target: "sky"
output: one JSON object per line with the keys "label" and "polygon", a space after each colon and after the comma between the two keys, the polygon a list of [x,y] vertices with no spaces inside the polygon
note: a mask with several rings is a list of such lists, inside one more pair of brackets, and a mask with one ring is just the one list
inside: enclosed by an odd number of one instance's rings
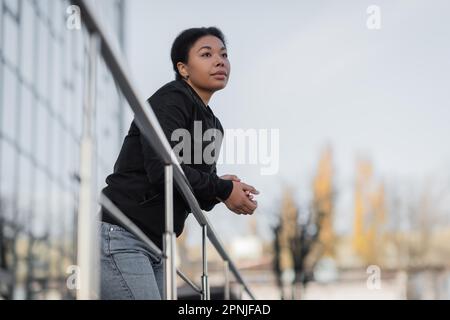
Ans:
{"label": "sky", "polygon": [[[409,184],[419,186],[430,176],[450,182],[450,124],[450,24],[449,20],[450,2],[443,0],[427,1],[423,0],[393,1],[234,1],[168,1],[126,0],[126,56],[132,78],[143,97],[147,98],[174,77],[170,59],[170,47],[176,36],[184,29],[202,26],[217,26],[225,33],[231,66],[231,76],[227,87],[215,94],[209,104],[225,129],[279,129],[279,172],[273,175],[262,175],[258,165],[221,164],[218,168],[219,174],[233,173],[262,191],[258,197],[259,207],[253,217],[257,220],[259,233],[265,238],[271,238],[270,227],[276,223],[282,192],[286,186],[291,188],[301,209],[306,207],[311,197],[311,184],[321,152],[327,144],[332,147],[335,184],[338,194],[335,213],[336,230],[342,233],[351,232],[353,220],[353,184],[356,159],[364,156],[372,161],[377,179],[394,185]],[[222,203],[209,216],[218,233],[226,240],[247,234],[250,217],[232,215]],[[371,4],[380,7],[380,30],[367,28],[367,9]]]}

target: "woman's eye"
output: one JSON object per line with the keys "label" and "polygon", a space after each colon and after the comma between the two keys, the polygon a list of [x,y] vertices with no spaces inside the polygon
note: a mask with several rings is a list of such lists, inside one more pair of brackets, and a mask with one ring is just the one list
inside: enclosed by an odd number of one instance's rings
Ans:
{"label": "woman's eye", "polygon": [[[204,53],[200,55],[203,57],[211,57],[212,55],[211,53],[207,52]],[[227,58],[228,58],[228,54],[227,53],[223,53],[222,56],[222,57]]]}

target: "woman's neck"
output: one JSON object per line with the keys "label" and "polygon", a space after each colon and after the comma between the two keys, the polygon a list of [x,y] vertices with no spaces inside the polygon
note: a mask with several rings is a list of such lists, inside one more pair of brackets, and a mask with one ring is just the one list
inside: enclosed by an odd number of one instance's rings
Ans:
{"label": "woman's neck", "polygon": [[213,92],[206,90],[201,89],[196,86],[188,79],[189,80],[185,80],[198,95],[201,99],[204,104],[205,107],[208,106],[210,100],[213,94]]}

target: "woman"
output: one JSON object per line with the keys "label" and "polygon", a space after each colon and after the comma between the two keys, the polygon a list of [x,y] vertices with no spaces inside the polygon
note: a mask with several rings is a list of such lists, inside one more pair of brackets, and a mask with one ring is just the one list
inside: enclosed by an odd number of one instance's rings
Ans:
{"label": "woman", "polygon": [[[182,157],[181,166],[202,209],[208,211],[221,201],[235,214],[252,214],[258,205],[253,199],[253,194],[259,194],[255,188],[242,182],[234,175],[216,176],[216,162],[206,161],[203,156],[209,142],[200,141],[200,149],[194,131],[200,128],[204,131],[213,129],[223,135],[223,128],[208,105],[213,93],[226,87],[230,73],[230,68],[224,36],[218,28],[194,28],[183,31],[174,41],[171,52],[172,63],[177,79],[165,85],[149,98],[149,102],[172,148],[178,144],[178,140],[174,141],[172,136],[179,130],[188,134],[189,140],[183,140],[184,149],[178,155]],[[165,230],[164,193],[164,166],[156,154],[133,121],[114,167],[114,173],[108,176],[106,180],[107,186],[103,191],[108,198],[144,232],[158,247],[162,248],[162,237]],[[130,233],[102,207],[103,216],[101,226],[102,244],[101,267],[101,299],[161,299],[163,295],[163,270],[162,259],[152,255],[144,243]],[[181,233],[190,209],[175,188],[174,190],[174,231],[178,237]],[[217,159],[215,149],[219,150],[221,144],[216,142],[216,147],[211,154]]]}

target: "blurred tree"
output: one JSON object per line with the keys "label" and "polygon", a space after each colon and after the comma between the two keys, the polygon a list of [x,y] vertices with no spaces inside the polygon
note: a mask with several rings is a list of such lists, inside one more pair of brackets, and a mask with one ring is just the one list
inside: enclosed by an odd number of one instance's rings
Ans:
{"label": "blurred tree", "polygon": [[[297,222],[298,210],[296,206],[290,189],[286,189],[283,194],[282,204],[279,224],[274,229],[275,236],[274,247],[275,254],[274,259],[274,267],[277,278],[277,283],[281,291],[281,298],[285,299],[284,289],[287,284],[286,281],[290,273],[295,276],[294,254],[292,246],[292,243],[297,233],[297,228],[298,224]],[[292,278],[290,285],[292,285],[295,278]]]}
{"label": "blurred tree", "polygon": [[334,252],[335,236],[333,226],[333,177],[332,154],[331,146],[327,146],[321,156],[318,167],[317,172],[313,181],[313,211],[317,220],[316,222],[319,230],[319,240],[323,251],[322,255],[328,257],[334,257]]}
{"label": "blurred tree", "polygon": [[305,287],[307,282],[313,279],[313,271],[316,264],[322,257],[333,257],[335,238],[333,226],[333,209],[334,203],[332,153],[331,148],[327,146],[321,156],[319,162],[317,172],[313,181],[313,199],[308,212],[306,221],[301,224],[297,222],[299,211],[294,202],[291,190],[286,190],[283,197],[280,219],[280,224],[274,229],[275,235],[275,270],[278,276],[278,283],[282,288],[283,284],[281,278],[286,271],[294,271],[293,283],[302,283]]}
{"label": "blurred tree", "polygon": [[281,270],[283,271],[294,268],[294,264],[292,252],[291,241],[295,237],[297,228],[297,222],[298,210],[294,202],[292,195],[292,191],[288,189],[284,195],[282,207],[281,218],[280,243],[280,262]]}
{"label": "blurred tree", "polygon": [[367,160],[360,159],[357,163],[357,171],[355,184],[354,205],[355,215],[354,222],[353,246],[356,253],[360,256],[364,263],[369,264],[376,264],[380,262],[381,244],[381,228],[384,223],[386,214],[385,197],[385,193],[383,184],[376,185],[373,179],[373,168],[371,163]]}

